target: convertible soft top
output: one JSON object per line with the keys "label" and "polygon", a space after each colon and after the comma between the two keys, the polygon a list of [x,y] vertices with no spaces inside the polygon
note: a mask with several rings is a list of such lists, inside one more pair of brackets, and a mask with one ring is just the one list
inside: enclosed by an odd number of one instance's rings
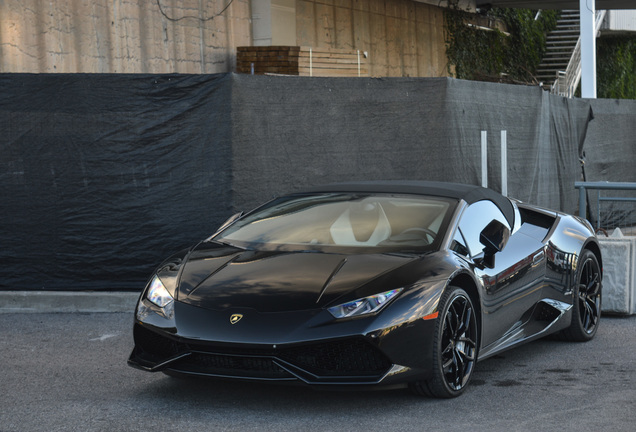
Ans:
{"label": "convertible soft top", "polygon": [[508,221],[510,226],[514,226],[514,209],[510,200],[493,190],[474,185],[444,182],[424,181],[406,181],[397,180],[393,181],[379,181],[347,182],[337,183],[314,187],[305,192],[338,192],[395,193],[414,194],[462,199],[469,204],[483,200],[490,200],[498,206]]}

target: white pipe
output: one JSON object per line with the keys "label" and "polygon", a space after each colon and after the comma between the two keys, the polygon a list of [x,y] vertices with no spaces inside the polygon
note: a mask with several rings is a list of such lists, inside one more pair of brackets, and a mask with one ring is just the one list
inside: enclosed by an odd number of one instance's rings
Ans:
{"label": "white pipe", "polygon": [[501,191],[502,195],[506,196],[508,195],[507,188],[507,131],[502,129],[501,134],[501,186],[502,190]]}
{"label": "white pipe", "polygon": [[487,164],[487,131],[481,131],[481,175],[482,173],[481,179],[481,183],[482,187],[488,187],[488,183],[487,172],[488,171]]}
{"label": "white pipe", "polygon": [[580,0],[580,24],[581,46],[581,96],[584,98],[596,98],[597,93],[596,88],[596,39],[595,16],[595,0]]}

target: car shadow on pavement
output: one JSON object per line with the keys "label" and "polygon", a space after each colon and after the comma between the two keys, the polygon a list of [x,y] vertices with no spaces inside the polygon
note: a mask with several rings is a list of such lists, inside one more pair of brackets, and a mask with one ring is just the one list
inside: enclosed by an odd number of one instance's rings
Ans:
{"label": "car shadow on pavement", "polygon": [[[167,402],[188,404],[194,401],[201,405],[217,406],[230,402],[234,404],[248,404],[254,406],[267,406],[273,404],[285,406],[303,406],[310,407],[316,403],[327,403],[333,410],[344,405],[351,409],[351,404],[365,406],[371,404],[436,402],[435,400],[414,395],[406,388],[388,388],[376,387],[348,389],[315,388],[300,384],[281,384],[228,380],[203,377],[176,377],[158,373],[153,375],[153,380],[148,385],[147,397],[155,399],[163,399]],[[570,344],[543,339],[479,362],[468,391],[458,399],[469,398],[482,386],[510,387],[524,384],[521,380],[512,378],[520,368],[532,369],[533,359],[548,355],[552,351]],[[531,379],[533,373],[529,371],[527,379]]]}

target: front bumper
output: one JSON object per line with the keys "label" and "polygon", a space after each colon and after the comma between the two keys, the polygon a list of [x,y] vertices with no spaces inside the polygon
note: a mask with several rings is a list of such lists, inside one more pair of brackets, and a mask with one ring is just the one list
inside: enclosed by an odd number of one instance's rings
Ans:
{"label": "front bumper", "polygon": [[[173,318],[168,319],[153,313],[138,318],[134,326],[135,346],[128,361],[131,366],[148,371],[162,371],[175,374],[266,381],[297,382],[320,385],[390,385],[409,382],[428,378],[431,365],[430,349],[435,322],[405,313],[397,302],[379,315],[336,321],[327,311],[304,311],[274,314],[263,314],[250,310],[214,311],[176,302]],[[229,318],[234,312],[245,315],[239,324],[232,325]]]}
{"label": "front bumper", "polygon": [[279,345],[219,344],[220,343],[193,341],[181,341],[161,335],[137,323],[134,330],[136,344],[129,360],[129,365],[150,371],[169,371],[183,374],[270,381],[293,381],[298,380],[310,384],[341,384],[345,383],[360,384],[373,384],[381,382],[394,366],[385,354],[362,337],[352,337],[335,340]]}

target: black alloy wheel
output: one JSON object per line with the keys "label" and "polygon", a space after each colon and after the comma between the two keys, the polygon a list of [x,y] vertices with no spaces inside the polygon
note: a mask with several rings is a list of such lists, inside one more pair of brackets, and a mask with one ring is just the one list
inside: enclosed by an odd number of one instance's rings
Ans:
{"label": "black alloy wheel", "polygon": [[431,380],[411,383],[411,389],[417,394],[441,398],[449,398],[458,396],[464,391],[472,376],[477,358],[478,332],[475,309],[469,296],[463,289],[450,286],[441,298],[439,309],[440,313],[437,319],[433,350],[433,370]]}
{"label": "black alloy wheel", "polygon": [[595,255],[589,250],[584,250],[579,259],[577,281],[573,298],[572,319],[570,327],[564,330],[561,335],[564,339],[572,341],[587,341],[592,339],[596,333],[600,322],[601,312],[602,288],[602,275],[598,261]]}

